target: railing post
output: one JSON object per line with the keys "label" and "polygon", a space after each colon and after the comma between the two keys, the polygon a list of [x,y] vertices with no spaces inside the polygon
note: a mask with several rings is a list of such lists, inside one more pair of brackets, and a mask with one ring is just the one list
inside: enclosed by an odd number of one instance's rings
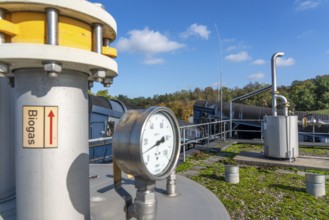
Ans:
{"label": "railing post", "polygon": [[224,142],[226,142],[226,122],[224,122]]}
{"label": "railing post", "polygon": [[233,125],[232,121],[233,117],[232,110],[232,101],[230,101],[230,138],[232,138],[232,133]]}
{"label": "railing post", "polygon": [[209,148],[210,134],[210,125],[208,122],[207,126],[208,130],[207,128],[208,132],[207,145],[208,150],[209,152]]}
{"label": "railing post", "polygon": [[185,127],[183,127],[183,162],[185,162],[186,158],[186,152],[185,154],[186,149],[185,140]]}

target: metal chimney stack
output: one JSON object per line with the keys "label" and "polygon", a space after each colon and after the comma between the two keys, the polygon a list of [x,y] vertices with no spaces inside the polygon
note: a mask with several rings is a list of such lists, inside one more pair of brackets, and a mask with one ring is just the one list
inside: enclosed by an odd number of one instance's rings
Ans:
{"label": "metal chimney stack", "polygon": [[[278,52],[273,55],[271,60],[272,78],[272,116],[265,116],[263,125],[264,135],[264,153],[266,157],[276,158],[281,159],[287,159],[291,160],[297,158],[299,154],[298,133],[298,116],[289,116],[288,111],[289,104],[287,100],[284,96],[278,94],[277,88],[276,75],[276,59],[283,56],[285,54],[282,52]],[[283,104],[283,115],[278,116],[277,109],[277,99],[281,99]]]}

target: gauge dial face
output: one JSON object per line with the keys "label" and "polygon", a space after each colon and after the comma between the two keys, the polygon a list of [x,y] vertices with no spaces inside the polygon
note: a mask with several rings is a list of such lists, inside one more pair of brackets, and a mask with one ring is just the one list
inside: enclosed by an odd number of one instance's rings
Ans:
{"label": "gauge dial face", "polygon": [[175,132],[172,124],[169,118],[165,114],[159,113],[150,116],[148,120],[144,126],[142,133],[141,142],[142,155],[143,161],[147,169],[152,175],[156,175],[162,173],[169,165],[171,161],[174,152],[175,136]]}

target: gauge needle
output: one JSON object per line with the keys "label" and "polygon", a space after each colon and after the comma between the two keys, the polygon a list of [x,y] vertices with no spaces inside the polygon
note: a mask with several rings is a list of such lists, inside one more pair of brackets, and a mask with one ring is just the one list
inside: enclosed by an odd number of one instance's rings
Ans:
{"label": "gauge needle", "polygon": [[165,137],[163,136],[160,140],[156,141],[155,145],[154,145],[144,152],[143,153],[143,154],[149,151],[155,147],[160,145],[160,144],[165,142]]}

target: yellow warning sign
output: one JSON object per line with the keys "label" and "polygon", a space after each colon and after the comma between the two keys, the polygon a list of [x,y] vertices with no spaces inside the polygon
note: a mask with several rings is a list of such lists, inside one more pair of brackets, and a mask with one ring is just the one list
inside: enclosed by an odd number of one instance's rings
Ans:
{"label": "yellow warning sign", "polygon": [[23,147],[28,148],[53,148],[58,146],[58,106],[23,106]]}

